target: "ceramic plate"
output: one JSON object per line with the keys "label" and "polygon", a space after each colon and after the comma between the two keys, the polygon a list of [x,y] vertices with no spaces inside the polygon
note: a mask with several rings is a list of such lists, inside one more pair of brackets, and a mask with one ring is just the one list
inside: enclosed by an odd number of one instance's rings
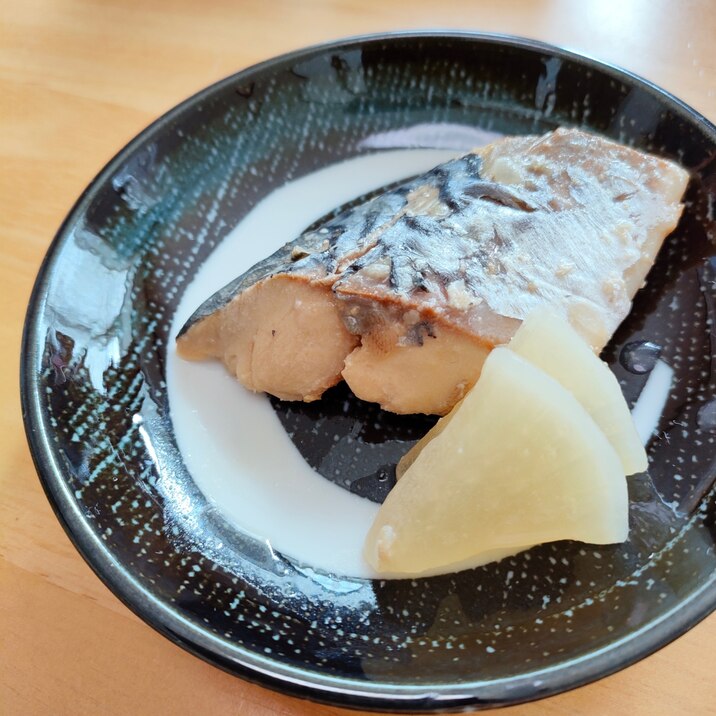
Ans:
{"label": "ceramic plate", "polygon": [[[24,414],[31,450],[48,497],[78,550],[113,591],[145,621],[181,646],[226,670],[285,692],[345,706],[416,711],[512,704],[569,689],[629,665],[684,632],[716,606],[714,495],[716,419],[714,354],[716,143],[715,127],[672,96],[632,75],[555,48],[519,39],[471,34],[422,33],[359,38],[299,51],[245,70],[201,92],[162,117],[123,149],[88,187],[57,234],[38,277],[28,312],[22,357]],[[394,479],[394,463],[431,424],[431,418],[387,415],[338,386],[317,404],[283,403],[247,393],[231,382],[210,389],[236,398],[213,423],[199,404],[207,392],[177,393],[173,333],[206,276],[233,275],[330,209],[422,169],[426,161],[505,134],[544,132],[560,125],[579,126],[681,162],[692,174],[683,219],[666,242],[633,310],[604,352],[632,406],[646,394],[650,400],[649,472],[630,479],[631,529],[628,543],[597,548],[572,542],[553,543],[478,569],[428,579],[379,581],[340,566],[344,522],[380,503]],[[284,516],[282,537],[262,533],[262,519],[275,510]],[[233,454],[242,479],[212,478],[212,465],[231,463]],[[268,480],[280,487],[268,496],[251,486]],[[191,377],[214,368],[193,363]]]}

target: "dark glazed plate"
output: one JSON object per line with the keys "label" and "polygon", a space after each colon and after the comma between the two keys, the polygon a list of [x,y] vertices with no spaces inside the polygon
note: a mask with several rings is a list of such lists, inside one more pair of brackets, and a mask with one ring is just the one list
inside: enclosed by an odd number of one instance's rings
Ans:
{"label": "dark glazed plate", "polygon": [[[414,711],[502,705],[538,698],[583,684],[635,662],[684,632],[716,607],[714,478],[716,467],[714,202],[716,198],[716,131],[714,126],[673,97],[634,76],[559,49],[520,39],[459,33],[421,33],[353,39],[293,53],[239,73],[199,93],[154,123],[116,156],[86,190],[59,231],[40,272],[28,312],[22,358],[23,407],[28,438],[41,480],[58,516],[80,552],[109,587],[144,620],[183,647],[226,670],[289,693],[347,706]],[[165,374],[169,326],[185,287],[217,244],[263,197],[286,182],[376,147],[371,138],[419,137],[424,146],[443,145],[456,125],[504,133],[541,132],[560,125],[578,125],[679,161],[693,173],[683,220],[663,248],[648,284],[604,354],[634,403],[658,358],[673,370],[669,396],[649,446],[650,473],[631,479],[632,525],[630,542],[597,550],[577,543],[550,544],[476,570],[422,580],[378,581],[338,577],[298,564],[232,528],[196,488],[177,447],[168,410]],[[346,477],[342,485],[376,500],[389,482],[397,452],[404,452],[430,421],[381,415],[338,388],[320,405],[273,404],[306,459],[319,469],[330,452]],[[353,460],[347,440],[328,445],[335,434],[348,435],[371,451],[370,465]]]}

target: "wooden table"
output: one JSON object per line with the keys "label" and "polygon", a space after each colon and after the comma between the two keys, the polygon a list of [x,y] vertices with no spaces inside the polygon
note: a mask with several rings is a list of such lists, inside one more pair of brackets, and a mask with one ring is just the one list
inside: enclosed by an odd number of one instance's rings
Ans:
{"label": "wooden table", "polygon": [[[106,589],[76,553],[54,517],[37,481],[24,438],[18,398],[18,357],[23,317],[34,277],[51,238],[76,197],[106,161],[151,120],[203,86],[255,62],[292,49],[341,36],[392,29],[425,28],[466,28],[520,34],[563,45],[623,66],[662,85],[715,121],[716,117],[716,4],[707,0],[505,0],[493,3],[476,0],[414,0],[404,4],[387,0],[218,0],[199,2],[195,0],[2,0],[0,19],[0,212],[2,251],[0,271],[5,318],[0,324],[2,340],[0,463],[0,711],[5,714],[190,714],[337,714],[346,712],[288,698],[229,676],[189,655],[144,625]],[[716,714],[716,613],[664,650],[614,676],[564,695],[503,711],[506,715],[569,714]]]}

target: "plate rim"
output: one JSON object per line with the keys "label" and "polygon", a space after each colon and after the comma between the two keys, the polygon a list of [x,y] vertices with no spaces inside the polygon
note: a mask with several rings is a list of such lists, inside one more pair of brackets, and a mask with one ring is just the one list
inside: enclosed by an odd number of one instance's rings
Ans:
{"label": "plate rim", "polygon": [[[226,643],[183,618],[177,611],[155,597],[126,571],[87,523],[64,478],[64,472],[51,446],[51,430],[43,418],[38,381],[40,316],[45,303],[54,264],[70,228],[85,211],[98,190],[135,151],[178,116],[210,96],[259,72],[334,50],[344,51],[370,44],[404,40],[453,40],[500,45],[550,55],[585,65],[622,82],[646,90],[690,122],[701,126],[716,144],[716,127],[709,119],[663,88],[631,71],[564,47],[515,35],[448,29],[381,32],[345,37],[298,48],[254,64],[217,81],[196,92],[162,114],[126,143],[89,182],[59,227],[45,253],[30,295],[23,328],[20,362],[20,392],[23,421],[30,454],[44,492],[60,524],[83,559],[117,598],[144,622],[182,648],[225,671],[286,694],[338,706],[374,710],[429,711],[513,705],[565,692],[612,674],[653,653],[680,636],[716,610],[716,579],[704,585],[687,599],[637,631],[605,647],[545,669],[525,672],[520,677],[485,681],[475,680],[458,684],[415,685],[337,677],[278,662],[236,644],[229,648]],[[510,689],[500,689],[500,684],[510,684]]]}

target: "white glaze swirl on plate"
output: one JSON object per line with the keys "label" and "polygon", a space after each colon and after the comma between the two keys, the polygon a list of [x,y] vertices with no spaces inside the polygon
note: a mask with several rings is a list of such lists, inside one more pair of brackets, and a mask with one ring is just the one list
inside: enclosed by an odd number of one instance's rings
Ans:
{"label": "white glaze swirl on plate", "polygon": [[[169,350],[167,366],[167,380],[171,414],[177,441],[186,465],[201,491],[236,528],[268,541],[274,549],[313,567],[348,576],[370,577],[374,574],[361,556],[363,542],[379,506],[339,487],[310,469],[285,432],[265,395],[248,392],[217,362],[196,363],[179,359],[174,350]],[[456,151],[419,149],[383,152],[353,159],[323,169],[285,185],[265,198],[223,241],[204,264],[184,294],[174,318],[171,334],[172,340],[195,308],[204,298],[299,233],[315,219],[356,196],[406,176],[421,172],[454,155]],[[638,428],[646,442],[658,420],[668,388],[668,366],[660,362],[664,368],[654,372],[659,384],[653,388],[663,397],[650,402],[649,409],[640,401]]]}

